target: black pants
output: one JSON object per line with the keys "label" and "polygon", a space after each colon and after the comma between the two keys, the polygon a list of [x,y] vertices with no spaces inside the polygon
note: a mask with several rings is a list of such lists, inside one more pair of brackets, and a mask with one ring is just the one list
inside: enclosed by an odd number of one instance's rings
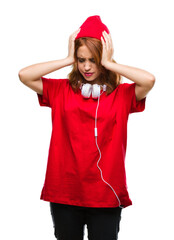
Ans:
{"label": "black pants", "polygon": [[88,240],[117,240],[118,238],[119,226],[121,218],[121,208],[117,207],[118,208],[94,208],[75,206],[56,203],[50,203],[51,214],[52,216],[55,232],[54,231],[55,237],[59,240],[83,240],[84,234],[84,228],[85,224],[87,225],[88,235]]}

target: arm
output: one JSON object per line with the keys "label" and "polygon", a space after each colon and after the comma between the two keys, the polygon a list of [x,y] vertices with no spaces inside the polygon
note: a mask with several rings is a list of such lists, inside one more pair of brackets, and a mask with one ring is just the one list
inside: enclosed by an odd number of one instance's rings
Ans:
{"label": "arm", "polygon": [[68,57],[67,57],[64,59],[59,60],[55,60],[47,62],[35,64],[32,65],[24,68],[20,70],[18,74],[21,81],[23,83],[38,93],[42,95],[43,91],[43,87],[42,83],[41,76],[45,75],[62,68],[70,65],[74,63],[74,42],[75,38],[79,31],[80,30],[78,30],[71,35],[69,39],[69,50]]}
{"label": "arm", "polygon": [[67,58],[59,60],[55,60],[41,63],[34,64],[26,67],[20,70],[19,73],[19,77],[22,82],[34,81],[38,80],[41,76],[48,74],[52,72],[60,69],[67,66],[72,64],[72,62],[67,56]]}
{"label": "arm", "polygon": [[137,68],[124,65],[115,63],[111,60],[113,52],[113,50],[111,36],[106,33],[103,33],[104,39],[105,37],[105,43],[102,37],[101,39],[103,46],[103,51],[102,62],[101,62],[104,67],[109,70],[117,73],[127,78],[136,83],[135,92],[137,101],[139,101],[144,98],[147,94],[152,88],[155,82],[155,76],[150,73],[144,70]]}

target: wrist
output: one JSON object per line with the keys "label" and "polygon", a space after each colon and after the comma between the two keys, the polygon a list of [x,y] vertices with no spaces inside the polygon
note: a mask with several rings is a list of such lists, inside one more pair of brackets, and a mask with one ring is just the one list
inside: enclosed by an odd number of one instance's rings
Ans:
{"label": "wrist", "polygon": [[72,65],[75,61],[73,57],[68,56],[68,57],[65,58],[65,60],[67,64],[67,66],[70,65]]}
{"label": "wrist", "polygon": [[112,67],[113,62],[111,61],[107,61],[102,64],[106,69],[110,70],[111,65]]}

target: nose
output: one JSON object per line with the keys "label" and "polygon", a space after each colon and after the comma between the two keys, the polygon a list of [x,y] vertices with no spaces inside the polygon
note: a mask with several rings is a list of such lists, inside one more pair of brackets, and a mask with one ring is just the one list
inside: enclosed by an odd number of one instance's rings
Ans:
{"label": "nose", "polygon": [[85,71],[89,71],[91,68],[91,63],[88,61],[86,61],[84,66],[85,70]]}

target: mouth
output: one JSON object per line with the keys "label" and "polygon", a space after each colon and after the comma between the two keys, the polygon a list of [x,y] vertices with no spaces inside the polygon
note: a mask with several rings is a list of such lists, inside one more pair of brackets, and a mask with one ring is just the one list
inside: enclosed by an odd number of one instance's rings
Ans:
{"label": "mouth", "polygon": [[86,77],[90,77],[94,74],[89,72],[88,73],[84,73],[84,74]]}

